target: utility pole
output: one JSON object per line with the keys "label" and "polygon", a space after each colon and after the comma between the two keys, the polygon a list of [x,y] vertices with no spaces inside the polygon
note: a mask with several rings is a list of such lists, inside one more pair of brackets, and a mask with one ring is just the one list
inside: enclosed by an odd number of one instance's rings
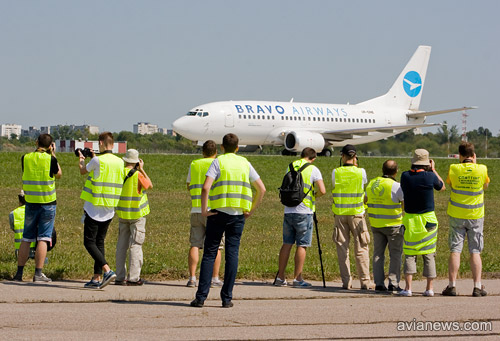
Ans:
{"label": "utility pole", "polygon": [[466,136],[467,129],[466,127],[468,114],[467,114],[466,110],[463,110],[462,115],[462,136],[461,140],[465,142],[467,141],[467,134]]}

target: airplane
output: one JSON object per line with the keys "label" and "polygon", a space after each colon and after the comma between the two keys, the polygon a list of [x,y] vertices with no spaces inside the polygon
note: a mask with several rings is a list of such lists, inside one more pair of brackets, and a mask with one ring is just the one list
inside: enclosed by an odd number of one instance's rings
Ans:
{"label": "airplane", "polygon": [[256,101],[230,101],[214,102],[197,106],[173,123],[173,130],[184,137],[200,144],[209,139],[219,142],[226,133],[233,133],[237,135],[241,145],[249,147],[254,146],[254,150],[263,145],[284,146],[283,155],[294,155],[309,146],[322,155],[332,156],[332,147],[339,147],[348,144],[363,144],[387,138],[411,129],[441,125],[436,123],[425,123],[426,117],[436,115],[478,108],[476,107],[466,107],[434,111],[420,111],[419,107],[421,99],[431,50],[431,46],[419,46],[395,82],[386,94],[357,104],[334,104],[312,103],[288,102]]}

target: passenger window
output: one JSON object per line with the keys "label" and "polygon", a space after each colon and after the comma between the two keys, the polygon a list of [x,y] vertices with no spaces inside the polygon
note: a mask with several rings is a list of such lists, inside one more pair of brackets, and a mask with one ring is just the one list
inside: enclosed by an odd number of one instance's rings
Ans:
{"label": "passenger window", "polygon": [[253,119],[257,118],[256,117],[256,115],[253,115]]}
{"label": "passenger window", "polygon": [[257,119],[260,119],[260,115],[257,115]]}
{"label": "passenger window", "polygon": [[373,119],[373,123],[375,123],[375,119]]}
{"label": "passenger window", "polygon": [[243,118],[246,119],[246,115],[243,115]]}
{"label": "passenger window", "polygon": [[239,115],[239,119],[243,118],[241,117],[243,116]]}
{"label": "passenger window", "polygon": [[308,121],[311,121],[311,117],[308,117]]}

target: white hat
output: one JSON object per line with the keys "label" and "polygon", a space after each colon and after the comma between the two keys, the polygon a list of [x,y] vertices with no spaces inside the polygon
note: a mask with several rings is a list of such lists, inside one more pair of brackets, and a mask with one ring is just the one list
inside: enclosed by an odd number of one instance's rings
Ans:
{"label": "white hat", "polygon": [[430,166],[429,156],[429,152],[427,150],[423,149],[416,149],[414,152],[414,157],[413,155],[412,163],[413,165],[417,165]]}
{"label": "white hat", "polygon": [[125,156],[122,158],[125,162],[130,163],[138,163],[139,161],[139,152],[135,149],[128,149]]}

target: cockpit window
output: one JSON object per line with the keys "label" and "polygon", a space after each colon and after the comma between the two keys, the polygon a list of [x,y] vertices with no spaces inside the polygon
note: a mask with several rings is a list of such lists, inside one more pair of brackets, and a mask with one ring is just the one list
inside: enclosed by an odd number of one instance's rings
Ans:
{"label": "cockpit window", "polygon": [[202,112],[198,112],[197,115],[197,116],[201,117],[202,116]]}
{"label": "cockpit window", "polygon": [[209,113],[207,112],[203,112],[203,117],[205,117],[209,115]]}
{"label": "cockpit window", "polygon": [[192,111],[191,111],[187,113],[187,116],[196,116],[197,113]]}

